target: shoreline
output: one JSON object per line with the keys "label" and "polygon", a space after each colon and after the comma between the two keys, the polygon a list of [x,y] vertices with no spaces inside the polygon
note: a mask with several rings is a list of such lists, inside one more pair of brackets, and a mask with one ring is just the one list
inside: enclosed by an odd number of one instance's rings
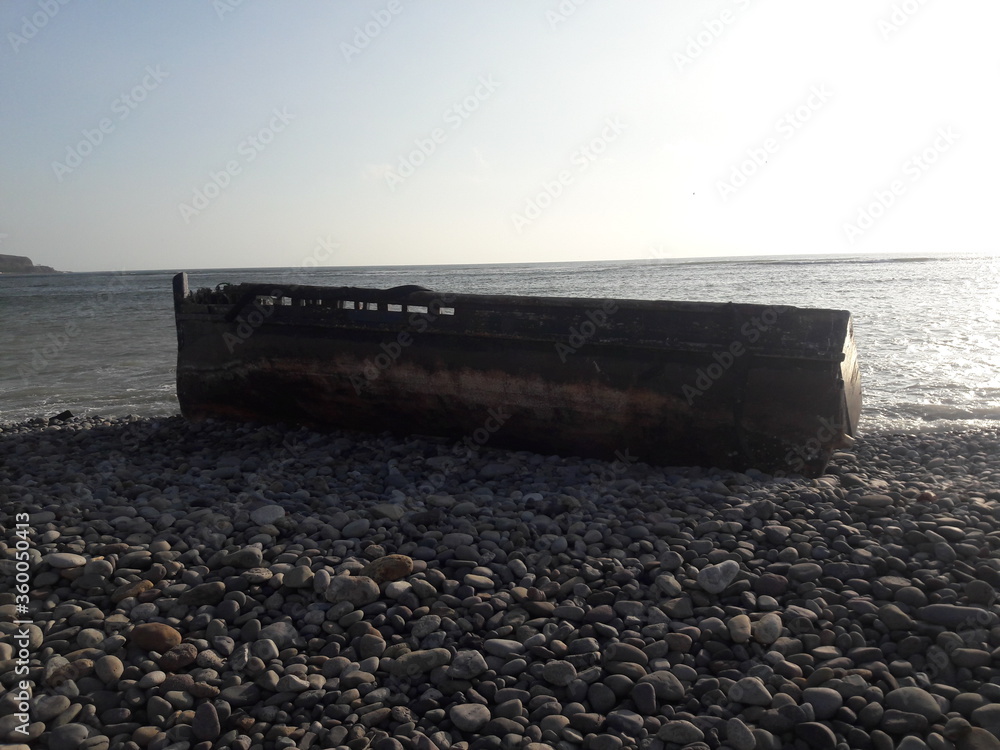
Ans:
{"label": "shoreline", "polygon": [[18,736],[13,688],[17,688],[16,587],[3,585],[0,651],[0,742],[57,748],[231,748],[342,747],[382,750],[525,747],[531,750],[704,747],[777,748],[800,741],[821,748],[969,746],[980,731],[1000,732],[1000,660],[1000,430],[862,436],[817,479],[543,456],[490,449],[454,451],[452,442],[209,422],[194,426],[179,418],[88,418],[0,425],[0,495],[4,496],[5,577],[13,579],[19,512],[29,515],[29,736]]}

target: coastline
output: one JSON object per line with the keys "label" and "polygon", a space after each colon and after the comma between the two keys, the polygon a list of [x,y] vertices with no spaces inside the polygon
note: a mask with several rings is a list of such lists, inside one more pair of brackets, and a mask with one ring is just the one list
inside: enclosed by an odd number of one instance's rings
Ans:
{"label": "coastline", "polygon": [[[800,739],[816,748],[889,746],[909,736],[931,748],[971,740],[978,726],[1000,733],[994,703],[1000,702],[1000,558],[1000,430],[863,437],[818,479],[563,458],[483,448],[477,452],[445,441],[165,419],[91,417],[0,426],[0,478],[8,571],[17,551],[18,514],[27,514],[29,558],[29,736],[1,717],[0,742],[103,747],[343,747],[385,750],[523,747],[533,750],[704,747],[779,748]],[[16,587],[4,585],[0,680],[9,691],[19,685],[13,646]],[[0,716],[15,715],[5,697]]]}

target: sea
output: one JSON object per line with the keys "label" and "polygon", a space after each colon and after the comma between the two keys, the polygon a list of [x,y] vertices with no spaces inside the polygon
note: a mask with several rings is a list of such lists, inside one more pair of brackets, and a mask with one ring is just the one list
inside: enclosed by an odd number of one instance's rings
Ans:
{"label": "sea", "polygon": [[[652,258],[643,260],[514,264],[189,270],[191,288],[249,281],[382,288],[414,283],[443,293],[481,293],[753,303],[848,310],[852,313],[862,372],[863,406],[860,434],[962,430],[996,426],[1000,417],[1000,257],[983,255],[776,256],[705,259]],[[176,335],[173,318],[171,280],[175,270],[40,275],[0,275],[0,424],[50,417],[67,410],[77,415],[166,417],[180,413],[175,390]]]}

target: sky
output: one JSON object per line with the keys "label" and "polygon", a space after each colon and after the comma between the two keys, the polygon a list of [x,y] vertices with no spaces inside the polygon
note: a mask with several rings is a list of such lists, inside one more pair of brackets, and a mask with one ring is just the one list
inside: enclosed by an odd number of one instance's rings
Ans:
{"label": "sky", "polygon": [[782,254],[996,252],[1000,111],[998,96],[1000,4],[993,0],[727,0],[683,3],[646,0],[311,0],[151,0],[147,1],[3,0],[0,11],[0,251],[69,271],[571,261]]}

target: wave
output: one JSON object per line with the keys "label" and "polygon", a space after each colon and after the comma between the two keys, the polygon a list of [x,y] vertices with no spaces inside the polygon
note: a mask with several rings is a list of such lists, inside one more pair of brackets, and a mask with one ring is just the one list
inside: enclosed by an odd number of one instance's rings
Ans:
{"label": "wave", "polygon": [[1000,406],[994,405],[966,405],[922,404],[905,403],[896,405],[896,410],[903,415],[929,422],[941,420],[957,421],[976,420],[1000,420]]}
{"label": "wave", "polygon": [[799,259],[781,259],[759,258],[704,260],[677,261],[670,264],[679,266],[728,265],[789,266],[857,265],[934,262],[951,260],[955,258],[933,257],[923,257],[884,258],[865,258],[859,257],[835,258]]}

